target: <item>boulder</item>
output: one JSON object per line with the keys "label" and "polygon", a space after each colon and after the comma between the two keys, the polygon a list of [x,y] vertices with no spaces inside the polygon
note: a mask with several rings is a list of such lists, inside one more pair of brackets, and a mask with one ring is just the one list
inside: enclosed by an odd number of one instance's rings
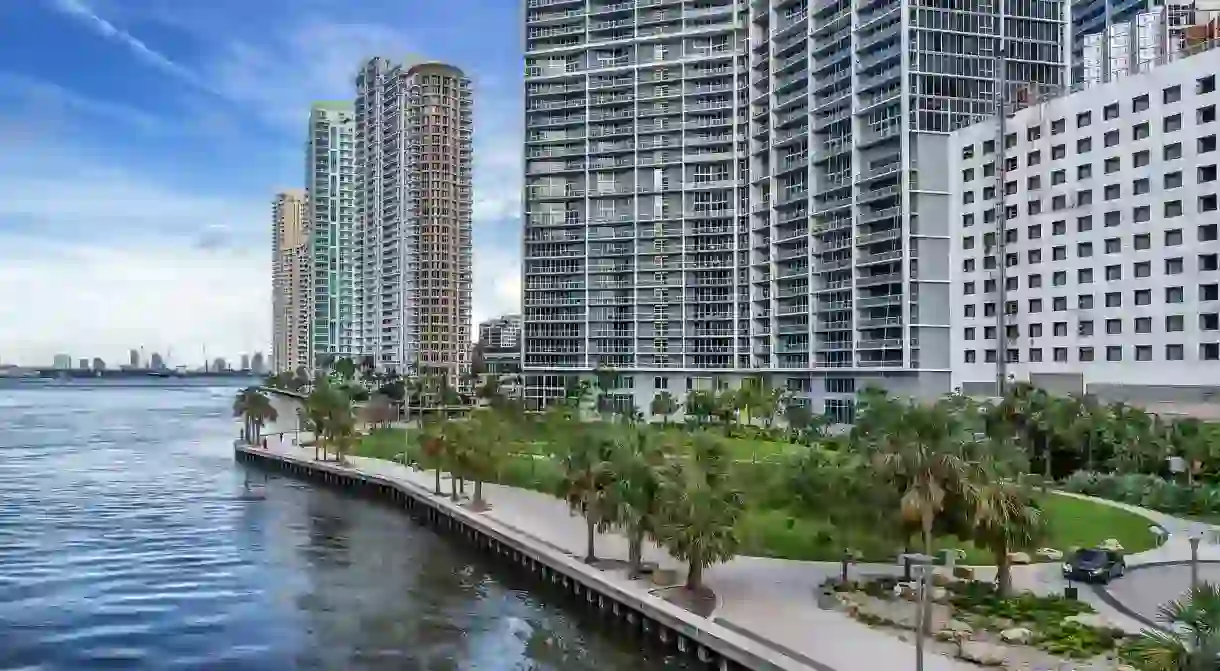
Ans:
{"label": "boulder", "polygon": [[931,584],[937,587],[944,587],[953,582],[953,578],[951,576],[941,573],[934,573],[931,577]]}
{"label": "boulder", "polygon": [[1032,630],[1022,627],[1016,627],[1001,631],[1000,636],[1003,641],[1009,643],[1026,644],[1032,639]]}
{"label": "boulder", "polygon": [[1130,665],[1123,664],[1116,667],[1115,671],[1137,671],[1137,669]]}
{"label": "boulder", "polygon": [[1027,564],[1031,563],[1031,559],[1028,553],[1022,552],[1010,552],[1008,555],[1009,560],[1012,564],[1019,565]]}
{"label": "boulder", "polygon": [[944,603],[948,601],[950,596],[948,591],[946,588],[937,586],[932,588],[931,595],[931,601],[938,603]]}
{"label": "boulder", "polygon": [[917,592],[915,588],[907,586],[899,587],[899,596],[908,601],[915,601],[917,598]]}
{"label": "boulder", "polygon": [[959,648],[958,656],[962,659],[984,666],[1002,666],[1007,658],[1007,651],[1005,647],[998,645],[974,641],[963,641]]}
{"label": "boulder", "polygon": [[974,579],[974,569],[964,566],[955,566],[953,570],[953,574],[955,578],[968,581]]}
{"label": "boulder", "polygon": [[1039,548],[1036,553],[1039,558],[1049,561],[1060,561],[1064,557],[1063,552],[1053,548]]}

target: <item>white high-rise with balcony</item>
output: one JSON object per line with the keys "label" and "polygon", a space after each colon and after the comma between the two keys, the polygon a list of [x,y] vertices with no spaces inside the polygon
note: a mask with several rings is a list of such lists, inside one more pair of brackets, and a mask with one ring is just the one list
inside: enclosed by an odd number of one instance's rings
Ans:
{"label": "white high-rise with balcony", "polygon": [[523,362],[529,403],[539,405],[562,393],[566,377],[609,366],[620,372],[619,396],[640,408],[662,389],[681,397],[687,390],[758,375],[840,420],[851,419],[855,391],[872,383],[902,394],[929,396],[951,391],[949,213],[942,199],[923,197],[950,191],[944,148],[928,141],[993,114],[1000,33],[1009,35],[1005,63],[1009,82],[1062,86],[1066,72],[1066,0],[1009,3],[987,0],[953,6],[918,0],[634,0],[527,0]]}
{"label": "white high-rise with balcony", "polygon": [[470,367],[472,264],[472,165],[473,99],[470,81],[459,68],[437,62],[396,63],[381,57],[365,61],[356,79],[356,159],[359,181],[357,204],[360,223],[358,238],[362,264],[363,349],[381,370],[444,374],[456,388]]}

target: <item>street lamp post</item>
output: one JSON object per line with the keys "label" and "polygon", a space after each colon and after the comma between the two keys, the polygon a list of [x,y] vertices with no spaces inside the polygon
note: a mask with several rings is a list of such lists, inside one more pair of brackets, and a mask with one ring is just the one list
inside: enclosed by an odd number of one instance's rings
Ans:
{"label": "street lamp post", "polygon": [[902,558],[907,567],[914,567],[917,578],[916,646],[916,671],[924,671],[924,658],[925,634],[928,626],[929,614],[928,610],[929,602],[928,587],[929,577],[933,571],[934,557],[924,554],[905,554]]}
{"label": "street lamp post", "polygon": [[1196,533],[1189,537],[1189,542],[1191,551],[1190,568],[1190,584],[1192,593],[1198,589],[1199,585],[1199,576],[1198,553],[1199,546],[1202,539],[1202,534]]}

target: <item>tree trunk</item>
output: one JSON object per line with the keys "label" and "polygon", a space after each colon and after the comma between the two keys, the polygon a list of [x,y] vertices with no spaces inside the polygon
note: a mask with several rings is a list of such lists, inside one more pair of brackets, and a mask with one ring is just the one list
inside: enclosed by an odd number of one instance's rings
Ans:
{"label": "tree trunk", "polygon": [[633,578],[637,576],[641,573],[642,565],[642,547],[644,534],[642,528],[635,528],[629,532],[629,577]]}
{"label": "tree trunk", "polygon": [[1005,544],[1001,549],[996,551],[995,555],[997,570],[996,585],[997,589],[997,593],[1000,598],[1007,598],[1011,593],[1011,563],[1008,554],[1008,549]]}
{"label": "tree trunk", "polygon": [[702,587],[702,577],[703,567],[701,557],[692,557],[688,564],[688,570],[685,588],[690,591],[695,591]]}
{"label": "tree trunk", "polygon": [[596,525],[593,516],[586,510],[585,516],[586,518],[586,552],[585,563],[591,564],[597,561],[595,553],[595,543]]}
{"label": "tree trunk", "polygon": [[465,495],[465,477],[459,477],[458,482],[459,490],[462,495]]}
{"label": "tree trunk", "polygon": [[[933,520],[931,514],[924,514],[922,535],[924,555],[931,555],[932,547],[932,530]],[[920,625],[926,634],[931,624],[932,618],[932,599],[925,597],[921,606]],[[927,590],[931,585],[929,573],[933,567],[925,565],[921,570],[921,581],[922,589]]]}
{"label": "tree trunk", "polygon": [[435,469],[435,486],[434,493],[439,496],[443,494],[441,487],[441,471],[438,464]]}
{"label": "tree trunk", "polygon": [[1043,436],[1044,479],[1041,487],[1043,496],[1047,493],[1052,474],[1051,461],[1051,447],[1048,437]]}
{"label": "tree trunk", "polygon": [[450,486],[451,491],[450,496],[451,500],[458,501],[457,480],[456,475],[452,472],[450,472]]}
{"label": "tree trunk", "polygon": [[482,489],[482,485],[483,483],[481,479],[476,479],[474,482],[474,504],[476,508],[483,506]]}

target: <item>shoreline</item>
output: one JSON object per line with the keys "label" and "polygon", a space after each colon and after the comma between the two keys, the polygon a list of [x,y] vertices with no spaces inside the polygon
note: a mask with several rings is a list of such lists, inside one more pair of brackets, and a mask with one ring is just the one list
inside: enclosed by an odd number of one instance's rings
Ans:
{"label": "shoreline", "polygon": [[516,563],[542,581],[560,584],[602,611],[622,619],[685,654],[724,671],[735,669],[756,669],[762,671],[843,671],[805,657],[733,624],[727,625],[699,616],[652,593],[640,585],[616,579],[596,567],[588,565],[538,536],[432,493],[429,488],[405,478],[290,454],[283,450],[265,449],[234,441],[235,457],[240,461],[285,472],[349,490],[360,489],[409,512],[418,514],[430,525],[458,533],[484,551]]}

